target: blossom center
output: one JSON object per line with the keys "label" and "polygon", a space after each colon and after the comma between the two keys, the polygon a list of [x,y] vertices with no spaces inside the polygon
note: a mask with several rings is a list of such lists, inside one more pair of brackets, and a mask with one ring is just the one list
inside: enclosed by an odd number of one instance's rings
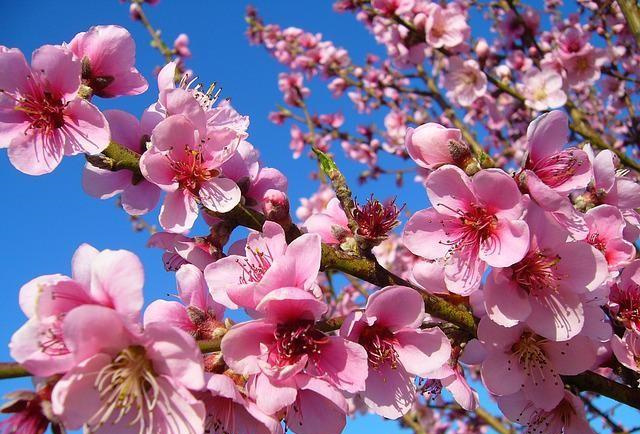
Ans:
{"label": "blossom center", "polygon": [[180,160],[174,160],[169,157],[171,167],[174,172],[174,181],[179,183],[180,187],[188,191],[195,196],[197,196],[202,184],[218,176],[220,172],[207,168],[201,151],[197,150],[192,150],[186,145],[184,155]]}
{"label": "blossom center", "polygon": [[547,185],[552,188],[560,186],[573,177],[580,166],[583,163],[577,159],[575,155],[575,149],[570,148],[546,157],[538,162],[534,165],[528,164],[528,168],[533,170],[540,179]]}
{"label": "blossom center", "polygon": [[611,301],[618,304],[618,311],[617,316],[625,322],[638,326],[640,326],[640,286],[632,284],[623,290],[617,285],[613,286],[610,296]]}
{"label": "blossom center", "polygon": [[[453,227],[445,227],[445,233],[450,237],[448,243],[455,248],[478,248],[481,243],[492,237],[497,227],[498,221],[495,215],[489,213],[486,208],[473,204],[469,211],[455,210],[458,215],[458,224]],[[438,204],[442,206],[446,206],[442,204]]]}
{"label": "blossom center", "polygon": [[295,364],[306,354],[311,360],[319,355],[324,344],[328,343],[328,337],[322,332],[316,328],[313,322],[307,321],[301,321],[296,323],[286,324],[279,324],[274,332],[275,340],[275,344],[271,350],[269,355],[276,366],[281,367]]}
{"label": "blossom center", "polygon": [[36,129],[45,134],[49,134],[54,130],[63,127],[65,124],[64,113],[66,106],[60,98],[56,98],[50,92],[43,92],[43,94],[38,96],[30,96],[17,99],[18,103],[14,109],[24,113],[29,117],[30,129]]}
{"label": "blossom center", "polygon": [[153,411],[158,405],[167,408],[172,407],[168,397],[161,389],[156,379],[156,375],[143,347],[139,346],[130,346],[119,353],[113,361],[100,370],[93,385],[98,391],[102,405],[95,415],[90,419],[88,425],[95,431],[108,422],[116,425],[126,416],[133,412],[127,419],[130,426],[138,424],[140,433],[150,433],[153,428]]}
{"label": "blossom center", "polygon": [[605,240],[601,237],[599,233],[595,233],[589,234],[586,241],[598,250],[604,253],[606,252],[606,240]]}
{"label": "blossom center", "polygon": [[57,316],[45,330],[40,333],[39,345],[43,353],[53,356],[60,356],[68,354],[70,352],[64,342],[62,328],[62,322],[64,318],[64,314],[62,314]]}
{"label": "blossom center", "polygon": [[525,258],[511,267],[512,273],[512,279],[523,289],[529,293],[535,295],[543,291],[556,291],[558,287],[558,282],[561,277],[557,270],[557,265],[560,260],[560,256],[548,256],[538,250],[528,252]]}
{"label": "blossom center", "polygon": [[250,256],[241,260],[240,258],[236,261],[242,269],[243,274],[240,278],[240,283],[245,284],[249,282],[259,282],[270,267],[273,261],[273,257],[267,246],[267,251],[263,252],[260,248],[248,248],[249,250]]}
{"label": "blossom center", "polygon": [[366,350],[368,355],[368,363],[371,368],[375,370],[380,370],[387,362],[392,369],[397,369],[399,362],[399,358],[394,346],[399,344],[393,333],[385,327],[375,324],[366,328],[360,333],[359,342]]}

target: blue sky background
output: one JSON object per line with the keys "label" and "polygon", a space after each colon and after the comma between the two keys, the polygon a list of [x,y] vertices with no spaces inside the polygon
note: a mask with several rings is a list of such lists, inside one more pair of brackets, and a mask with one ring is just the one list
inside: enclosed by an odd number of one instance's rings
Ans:
{"label": "blue sky background", "polygon": [[[0,252],[0,289],[4,298],[0,310],[0,342],[8,343],[12,334],[25,320],[17,304],[19,287],[37,275],[53,273],[70,274],[70,259],[78,245],[86,241],[99,249],[129,249],[141,257],[146,270],[145,295],[147,302],[175,292],[174,275],[163,270],[160,250],[146,248],[147,234],[133,232],[125,213],[117,208],[113,200],[101,201],[90,197],[82,191],[80,180],[84,158],[66,158],[52,174],[39,177],[24,175],[10,166],[5,152],[0,152],[0,184],[2,188],[3,223],[0,227],[0,240],[5,247]],[[251,116],[250,141],[260,150],[265,164],[280,169],[289,177],[289,191],[293,211],[298,205],[300,197],[310,196],[317,188],[307,175],[316,165],[305,158],[293,161],[289,148],[289,129],[274,125],[267,120],[267,115],[282,99],[277,87],[277,75],[285,69],[261,47],[250,46],[245,35],[244,11],[249,2],[242,0],[209,1],[201,0],[189,1],[163,0],[158,6],[145,8],[153,25],[162,29],[165,41],[171,44],[178,34],[184,32],[190,36],[193,56],[188,63],[204,83],[216,81],[239,112]],[[156,99],[156,83],[152,70],[163,61],[158,52],[149,46],[149,35],[141,25],[129,20],[128,5],[115,0],[17,1],[0,0],[0,44],[21,49],[28,58],[32,50],[44,44],[70,41],[75,34],[97,24],[118,24],[127,28],[133,35],[137,44],[137,66],[150,82],[150,90],[142,96],[93,100],[101,109],[118,108],[138,115]],[[332,11],[331,1],[293,0],[256,0],[251,2],[268,23],[300,27],[311,32],[319,32],[337,45],[347,47],[355,63],[363,63],[366,53],[384,54],[383,50],[351,14],[337,14]],[[398,194],[411,210],[415,211],[427,205],[425,192],[408,177],[401,191],[388,179],[358,187],[354,180],[361,166],[347,165],[339,149],[335,149],[339,162],[350,177],[358,197],[364,198],[373,192],[381,199]],[[346,99],[334,100],[323,84],[316,81],[311,87],[312,93],[310,100],[313,109],[323,113],[342,111],[347,118],[347,126],[366,121],[356,114]],[[394,434],[408,432],[392,422],[383,422],[376,416],[365,416],[348,422],[346,433]],[[0,381],[0,394],[29,386],[30,379]],[[489,31],[477,16],[471,23],[475,35]],[[0,344],[0,361],[10,360],[7,347]],[[489,398],[483,395],[484,406],[492,407]],[[391,161],[385,167],[400,167],[397,162]],[[146,218],[156,224],[157,213]],[[374,115],[379,122],[385,113]]]}

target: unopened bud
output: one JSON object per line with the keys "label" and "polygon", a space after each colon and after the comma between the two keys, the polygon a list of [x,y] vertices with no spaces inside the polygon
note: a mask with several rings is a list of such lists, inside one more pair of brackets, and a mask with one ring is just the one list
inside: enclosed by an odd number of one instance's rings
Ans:
{"label": "unopened bud", "polygon": [[131,3],[129,10],[130,18],[135,21],[139,21],[141,18],[140,12],[140,8],[139,4],[135,3]]}
{"label": "unopened bud", "polygon": [[287,222],[291,219],[289,215],[290,209],[289,201],[286,193],[279,190],[270,189],[264,193],[262,207],[265,217],[269,220],[280,223]]}

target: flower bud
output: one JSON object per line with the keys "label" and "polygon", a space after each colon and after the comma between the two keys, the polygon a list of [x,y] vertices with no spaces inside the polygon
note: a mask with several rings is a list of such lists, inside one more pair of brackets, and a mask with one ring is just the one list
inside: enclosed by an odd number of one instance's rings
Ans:
{"label": "flower bud", "polygon": [[135,3],[131,3],[129,9],[129,13],[130,17],[133,21],[137,21],[141,19],[140,11],[140,7],[139,4]]}
{"label": "flower bud", "polygon": [[273,189],[269,189],[264,193],[262,207],[265,217],[269,220],[279,223],[284,223],[290,220],[289,214],[290,210],[289,201],[287,195],[282,191]]}
{"label": "flower bud", "polygon": [[[448,128],[436,123],[428,123],[413,129],[409,128],[404,142],[410,157],[421,167],[429,169],[434,169],[445,164],[456,164],[464,154],[464,147],[466,146],[462,141],[462,135],[459,129]],[[453,141],[454,145],[450,145]]]}

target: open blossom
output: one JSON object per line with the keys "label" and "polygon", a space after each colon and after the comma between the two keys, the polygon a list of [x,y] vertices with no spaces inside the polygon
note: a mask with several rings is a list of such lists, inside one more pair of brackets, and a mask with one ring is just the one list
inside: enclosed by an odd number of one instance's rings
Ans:
{"label": "open blossom", "polygon": [[418,292],[408,287],[390,286],[380,290],[369,297],[364,312],[356,311],[350,314],[345,321],[340,331],[341,336],[358,343],[366,349],[369,368],[365,389],[361,394],[366,405],[378,414],[390,419],[397,419],[409,411],[415,401],[416,393],[414,382],[416,376],[425,377],[431,372],[442,367],[448,361],[451,351],[451,345],[442,331],[438,328],[423,330],[419,329],[425,314],[422,298]]}
{"label": "open blossom", "polygon": [[469,294],[478,288],[486,265],[497,267],[509,267],[523,258],[529,246],[529,228],[522,218],[524,208],[521,195],[513,179],[503,171],[496,169],[481,170],[471,179],[458,167],[447,165],[436,170],[427,178],[426,187],[429,199],[434,207],[417,212],[409,220],[404,228],[403,240],[407,248],[417,255],[430,260],[445,258],[445,279],[448,290],[460,294]]}
{"label": "open blossom", "polygon": [[450,97],[463,107],[467,107],[473,104],[473,102],[484,95],[487,90],[487,80],[486,75],[481,71],[477,62],[472,59],[463,60],[458,57],[454,57],[449,60],[449,67],[444,77],[444,86],[447,90]]}
{"label": "open blossom", "polygon": [[[154,184],[139,176],[135,179],[132,172],[128,170],[111,171],[99,168],[88,162],[83,170],[82,185],[85,192],[94,197],[105,199],[120,194],[121,203],[124,210],[131,215],[140,215],[148,213],[155,207],[159,199],[161,190]],[[118,110],[106,110],[104,115],[109,124],[113,141],[139,154],[147,150],[145,137],[141,131],[139,121],[131,114]]]}
{"label": "open blossom", "polygon": [[555,110],[537,117],[527,128],[527,138],[528,154],[521,175],[533,200],[550,214],[577,239],[584,239],[588,233],[588,229],[582,215],[575,209],[566,194],[586,187],[591,179],[592,174],[591,167],[587,153],[580,149],[573,147],[563,149],[569,135],[568,120],[567,116],[563,111]]}
{"label": "open blossom", "polygon": [[0,147],[8,147],[8,154],[11,164],[22,172],[31,175],[41,175],[53,171],[65,155],[74,155],[79,153],[98,154],[108,146],[110,138],[109,126],[104,116],[95,106],[77,95],[80,84],[81,64],[68,49],[60,46],[44,45],[33,52],[30,67],[19,49],[0,47]]}
{"label": "open blossom", "polygon": [[316,323],[327,310],[327,305],[305,290],[292,287],[284,287],[268,293],[256,308],[265,318],[235,325],[224,335],[221,346],[225,361],[239,375],[257,375],[255,387],[258,406],[270,414],[293,403],[296,397],[296,377],[302,375],[320,379],[343,391],[353,393],[364,390],[367,376],[367,353],[362,346],[338,336],[328,336],[318,328]]}
{"label": "open blossom", "polygon": [[130,252],[122,250],[113,251],[109,250],[99,251],[85,243],[76,250],[72,260],[72,278],[58,274],[41,276],[27,283],[20,290],[20,307],[29,319],[13,336],[10,345],[11,355],[34,375],[44,376],[66,372],[74,363],[72,349],[68,347],[64,338],[62,326],[65,317],[76,308],[88,304],[106,306],[114,309],[123,317],[132,322],[137,321],[143,304],[142,290],[143,284],[143,270],[139,259]]}
{"label": "open blossom", "polygon": [[151,137],[153,147],[142,156],[140,162],[141,171],[145,178],[167,192],[160,213],[160,223],[165,230],[177,233],[185,232],[192,227],[198,215],[198,203],[215,212],[228,212],[240,202],[241,191],[235,182],[222,176],[220,168],[235,150],[226,144],[201,136],[199,126],[193,124],[191,120],[183,115],[175,115],[167,118],[156,126]]}
{"label": "open blossom", "polygon": [[129,32],[120,26],[112,25],[91,27],[87,32],[81,32],[74,37],[69,44],[70,49],[76,57],[82,61],[82,78],[84,83],[92,89],[94,95],[104,97],[113,97],[121,95],[138,95],[148,90],[148,84],[146,80],[135,67],[135,43]]}
{"label": "open blossom", "polygon": [[534,67],[530,67],[524,75],[521,90],[526,100],[525,104],[535,110],[540,111],[561,107],[566,103],[567,97],[563,89],[563,83],[562,76],[552,69],[547,69],[539,70]]}
{"label": "open blossom", "polygon": [[78,429],[84,425],[88,431],[99,433],[121,432],[126,429],[148,434],[159,432],[175,434],[183,433],[198,434],[203,432],[204,418],[204,405],[195,399],[188,389],[199,390],[205,386],[202,359],[198,346],[190,335],[167,324],[157,323],[148,325],[143,332],[132,332],[129,327],[114,310],[101,306],[86,305],[76,308],[65,317],[62,326],[65,343],[71,352],[74,365],[55,385],[52,395],[52,410],[69,429]]}
{"label": "open blossom", "polygon": [[623,233],[625,226],[625,221],[621,212],[615,207],[608,205],[601,205],[588,210],[585,215],[585,220],[589,228],[589,232],[586,241],[600,251],[605,256],[610,270],[616,270],[621,268],[630,262],[635,258],[635,248],[633,244],[623,238]]}
{"label": "open blossom", "polygon": [[497,268],[493,270],[487,279],[484,289],[485,306],[489,317],[495,322],[506,327],[511,327],[521,322],[526,322],[529,327],[537,333],[549,339],[561,341],[569,339],[578,334],[582,329],[585,321],[584,306],[580,295],[597,289],[608,277],[608,269],[605,257],[594,247],[583,241],[567,242],[567,232],[561,228],[540,208],[530,203],[526,219],[531,235],[529,249],[523,258],[509,267]]}
{"label": "open blossom", "polygon": [[281,226],[275,222],[265,221],[261,232],[251,232],[246,240],[241,240],[231,247],[229,255],[207,266],[205,270],[205,276],[213,299],[231,308],[241,307],[252,310],[256,308],[265,296],[274,290],[284,287],[297,287],[319,296],[316,280],[320,268],[321,252],[320,236],[314,234],[304,234],[287,245],[285,234]]}
{"label": "open blossom", "polygon": [[470,28],[468,25],[466,17],[457,9],[453,7],[442,8],[439,4],[434,2],[429,4],[426,12],[427,16],[425,25],[426,39],[429,46],[436,48],[452,48],[457,46],[469,38]]}
{"label": "open blossom", "polygon": [[603,50],[595,47],[588,42],[589,35],[574,27],[568,27],[560,38],[558,48],[556,54],[560,62],[566,71],[568,81],[570,85],[585,86],[591,84],[600,78],[601,68],[607,61],[607,57]]}
{"label": "open blossom", "polygon": [[460,129],[448,128],[436,123],[427,123],[414,128],[409,128],[405,137],[405,146],[409,155],[415,163],[421,167],[429,169],[434,169],[445,164],[450,164],[463,163],[466,158],[470,157],[470,153],[467,146],[462,143],[462,135]]}
{"label": "open blossom", "polygon": [[201,239],[187,237],[181,234],[177,234],[165,232],[157,232],[150,237],[147,245],[150,247],[156,247],[165,250],[162,257],[166,271],[177,271],[183,264],[192,264],[204,271],[205,267],[216,260],[218,255],[212,249],[210,244]]}
{"label": "open blossom", "polygon": [[147,307],[144,313],[144,325],[158,322],[170,324],[181,329],[192,335],[197,340],[215,339],[220,329],[224,328],[223,317],[225,307],[215,302],[211,297],[202,271],[193,265],[185,263],[176,273],[178,296],[181,302],[176,301],[156,300]]}
{"label": "open blossom", "polygon": [[500,409],[509,420],[525,426],[528,433],[545,434],[555,434],[559,433],[570,434],[595,434],[589,424],[582,400],[565,389],[561,402],[549,411],[537,407],[521,392],[512,395],[497,397],[497,401]]}
{"label": "open blossom", "polygon": [[611,341],[611,347],[615,356],[620,363],[633,371],[640,372],[640,336],[636,330],[626,330],[622,338],[614,335]]}
{"label": "open blossom", "polygon": [[282,434],[283,430],[279,420],[262,412],[247,396],[243,394],[230,376],[218,374],[210,374],[207,379],[206,390],[196,395],[204,403],[206,412],[205,427],[205,432],[218,433],[265,434]]}
{"label": "open blossom", "polygon": [[576,375],[589,369],[595,361],[596,350],[590,339],[585,336],[577,336],[568,341],[556,342],[540,337],[522,324],[507,329],[494,323],[487,317],[483,317],[478,328],[478,337],[485,345],[487,354],[481,366],[482,381],[490,392],[498,396],[510,395],[520,391],[539,408],[550,411],[562,401],[564,394],[564,385],[559,375]]}

